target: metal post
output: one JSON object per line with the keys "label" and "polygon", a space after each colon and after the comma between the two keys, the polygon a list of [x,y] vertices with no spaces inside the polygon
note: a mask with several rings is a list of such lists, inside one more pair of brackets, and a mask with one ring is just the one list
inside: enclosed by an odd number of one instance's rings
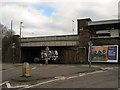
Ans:
{"label": "metal post", "polygon": [[[0,67],[2,70],[2,34],[3,26],[4,25],[0,24],[0,65],[1,63]],[[0,83],[2,83],[2,72],[0,75]],[[2,90],[2,87],[0,87],[1,90]]]}
{"label": "metal post", "polygon": [[48,63],[48,57],[46,57],[46,66]]}
{"label": "metal post", "polygon": [[12,40],[11,38],[12,49],[13,47],[13,41],[12,30],[12,19],[11,22],[11,34]]}
{"label": "metal post", "polygon": [[12,35],[12,29],[13,21],[11,19],[11,37]]}
{"label": "metal post", "polygon": [[13,65],[15,62],[14,55],[15,57],[14,52],[14,47],[13,50]]}
{"label": "metal post", "polygon": [[73,26],[73,30],[72,28],[73,31],[73,35],[74,33],[74,20],[72,20]]}
{"label": "metal post", "polygon": [[22,55],[21,52],[22,54],[21,49],[21,30],[23,22],[20,22],[20,54],[19,63],[21,60]]}
{"label": "metal post", "polygon": [[14,57],[15,57],[14,53],[15,55],[15,43],[12,43],[13,54],[13,65],[15,62],[15,58]]}
{"label": "metal post", "polygon": [[90,54],[89,58],[90,56],[89,61],[89,68],[91,68],[91,43],[90,45]]}
{"label": "metal post", "polygon": [[20,39],[21,37],[21,33],[22,35],[21,30],[23,22],[20,22]]}
{"label": "metal post", "polygon": [[78,51],[79,53],[78,48],[77,46],[77,57],[76,63],[77,63],[79,59],[78,58],[79,55],[78,54],[79,54]]}
{"label": "metal post", "polygon": [[47,47],[45,48],[46,54],[46,60],[45,58],[46,62],[46,66],[48,63],[48,57],[49,47]]}
{"label": "metal post", "polygon": [[90,51],[89,58],[89,68],[91,68],[91,48],[93,44],[90,40],[88,43],[88,44],[90,48],[90,49],[89,53]]}
{"label": "metal post", "polygon": [[2,34],[3,26],[4,25],[0,24],[0,63],[2,63]]}
{"label": "metal post", "polygon": [[14,47],[13,49],[13,65],[14,63]]}

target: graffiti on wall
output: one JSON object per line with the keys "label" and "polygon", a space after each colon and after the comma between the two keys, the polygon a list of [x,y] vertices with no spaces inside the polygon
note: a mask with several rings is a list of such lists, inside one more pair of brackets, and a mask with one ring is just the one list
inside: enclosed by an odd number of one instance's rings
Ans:
{"label": "graffiti on wall", "polygon": [[46,52],[46,50],[42,50],[41,53],[41,59],[44,60],[46,59],[44,58],[48,58],[48,60],[54,60],[54,61],[58,59],[58,51],[56,50],[54,50]]}

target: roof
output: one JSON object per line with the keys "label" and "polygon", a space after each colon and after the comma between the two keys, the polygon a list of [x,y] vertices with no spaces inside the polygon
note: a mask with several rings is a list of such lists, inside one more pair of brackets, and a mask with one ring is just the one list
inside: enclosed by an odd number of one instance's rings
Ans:
{"label": "roof", "polygon": [[84,20],[89,21],[93,21],[89,18],[81,18],[83,19],[79,18],[76,20],[82,21]]}
{"label": "roof", "polygon": [[93,25],[98,25],[105,24],[109,24],[120,23],[120,20],[116,19],[112,19],[114,20],[108,20],[96,21],[90,22],[89,21],[88,26]]}
{"label": "roof", "polygon": [[88,24],[85,28],[89,29],[90,30],[108,30],[109,29],[110,30],[114,28],[115,29],[120,29],[120,24],[119,26],[120,22],[120,19],[114,19],[110,20],[106,20],[98,21],[88,22]]}

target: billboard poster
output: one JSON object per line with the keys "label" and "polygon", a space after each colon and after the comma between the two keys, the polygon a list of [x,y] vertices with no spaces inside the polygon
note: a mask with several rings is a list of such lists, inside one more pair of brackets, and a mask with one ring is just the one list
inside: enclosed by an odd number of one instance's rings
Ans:
{"label": "billboard poster", "polygon": [[90,48],[89,46],[89,51],[88,60],[91,60],[93,62],[118,62],[118,45],[107,45],[103,46],[93,46]]}
{"label": "billboard poster", "polygon": [[108,47],[108,59],[111,60],[116,60],[117,59],[116,55],[117,57],[117,47],[115,46],[110,46],[112,47]]}

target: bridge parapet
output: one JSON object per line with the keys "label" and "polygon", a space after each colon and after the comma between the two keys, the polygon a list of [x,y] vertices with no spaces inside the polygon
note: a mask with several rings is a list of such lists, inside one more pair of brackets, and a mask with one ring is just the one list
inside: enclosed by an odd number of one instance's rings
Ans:
{"label": "bridge parapet", "polygon": [[61,41],[65,40],[63,41],[74,40],[79,40],[79,36],[77,35],[65,35],[61,36],[52,36],[38,37],[31,37],[25,38],[21,38],[21,42],[29,42],[42,41]]}
{"label": "bridge parapet", "polygon": [[21,41],[21,47],[30,47],[33,46],[31,47],[38,46],[77,46],[79,42],[78,43],[79,39],[79,36],[77,35],[66,35],[64,36],[54,36],[40,37],[26,38],[22,38]]}

